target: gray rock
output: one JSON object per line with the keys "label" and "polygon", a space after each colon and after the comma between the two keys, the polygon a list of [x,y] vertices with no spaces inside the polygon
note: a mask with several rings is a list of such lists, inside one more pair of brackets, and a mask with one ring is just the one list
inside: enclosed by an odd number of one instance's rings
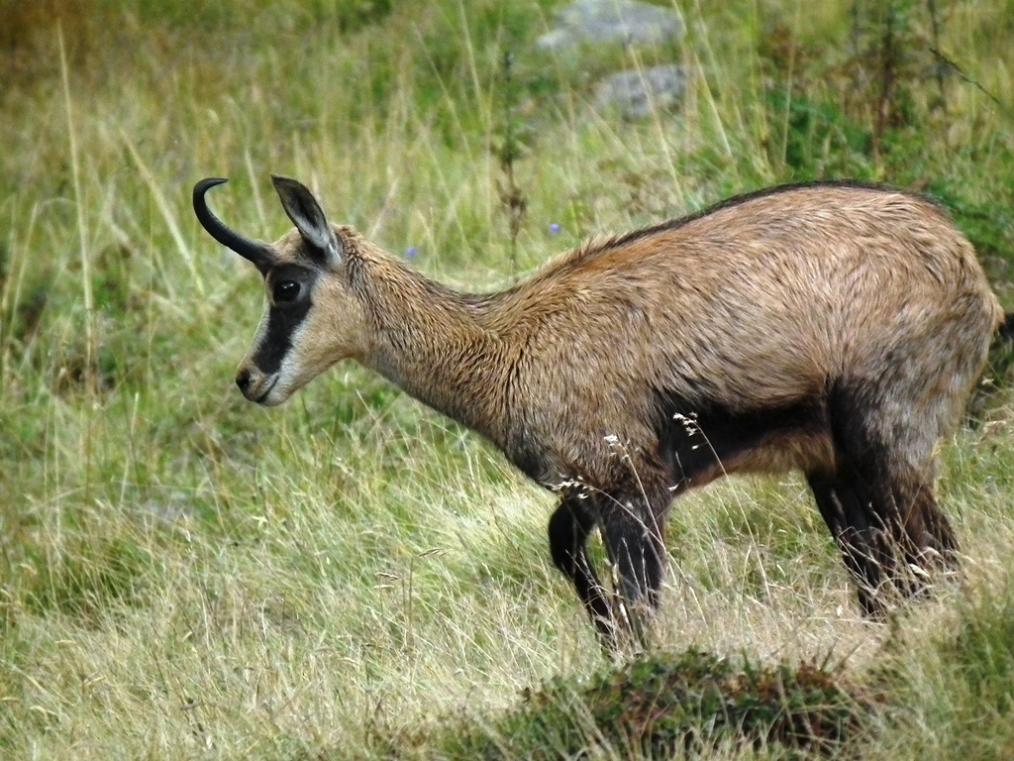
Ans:
{"label": "gray rock", "polygon": [[648,45],[679,41],[685,32],[679,15],[671,10],[631,0],[576,0],[557,13],[557,27],[539,38],[536,43],[538,48],[549,51],[560,50],[582,44],[598,44],[621,43],[632,45]]}
{"label": "gray rock", "polygon": [[679,65],[662,65],[640,70],[630,70],[616,73],[607,77],[596,85],[596,102],[600,108],[617,110],[627,119],[638,119],[646,117],[656,110],[668,109],[678,105],[686,89],[686,71]]}

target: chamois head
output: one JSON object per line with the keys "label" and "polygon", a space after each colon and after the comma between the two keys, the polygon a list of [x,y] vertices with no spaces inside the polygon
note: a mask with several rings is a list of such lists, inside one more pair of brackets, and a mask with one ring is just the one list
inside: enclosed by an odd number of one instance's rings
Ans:
{"label": "chamois head", "polygon": [[280,404],[341,358],[361,356],[366,348],[363,313],[348,284],[348,261],[354,249],[350,229],[331,226],[314,195],[301,182],[273,175],[272,180],[283,207],[296,228],[272,244],[248,239],[231,230],[209,210],[204,194],[211,188],[227,181],[221,178],[207,178],[194,185],[193,207],[201,224],[217,241],[252,262],[263,275],[268,302],[251,349],[239,366],[235,382],[247,399],[268,406]]}

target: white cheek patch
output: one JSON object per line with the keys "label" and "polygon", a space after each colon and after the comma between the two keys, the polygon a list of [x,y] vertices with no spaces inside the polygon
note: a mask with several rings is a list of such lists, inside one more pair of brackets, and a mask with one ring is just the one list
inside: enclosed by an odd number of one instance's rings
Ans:
{"label": "white cheek patch", "polygon": [[303,346],[305,335],[308,329],[309,320],[305,320],[291,333],[290,346],[283,359],[279,369],[276,390],[287,396],[305,384],[308,379],[304,379],[304,364],[301,359],[301,350]]}

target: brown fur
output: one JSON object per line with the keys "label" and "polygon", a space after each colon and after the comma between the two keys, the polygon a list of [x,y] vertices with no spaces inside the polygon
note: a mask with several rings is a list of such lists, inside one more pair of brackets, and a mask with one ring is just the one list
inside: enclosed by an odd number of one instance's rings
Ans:
{"label": "brown fur", "polygon": [[[933,447],[951,430],[980,371],[1002,314],[970,246],[939,207],[919,197],[883,188],[816,185],[772,190],[666,225],[585,246],[550,263],[538,274],[506,292],[477,296],[457,293],[422,277],[345,227],[335,229],[344,247],[343,265],[316,282],[310,316],[294,342],[291,377],[268,402],[278,403],[332,363],[350,356],[381,373],[418,399],[485,435],[530,476],[564,495],[550,528],[554,562],[569,575],[606,638],[615,635],[618,608],[606,598],[583,550],[588,530],[601,526],[628,605],[654,601],[661,578],[663,521],[673,495],[731,472],[801,469],[809,475],[819,506],[861,588],[861,602],[871,614],[883,610],[883,587],[897,588],[904,563],[950,562],[956,542],[933,498]],[[274,246],[283,260],[305,260],[304,244],[294,231]]]}

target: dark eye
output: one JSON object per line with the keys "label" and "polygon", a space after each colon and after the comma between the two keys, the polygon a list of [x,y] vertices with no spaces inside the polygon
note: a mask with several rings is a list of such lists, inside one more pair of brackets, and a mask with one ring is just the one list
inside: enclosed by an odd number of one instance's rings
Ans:
{"label": "dark eye", "polygon": [[300,290],[300,284],[291,280],[283,280],[275,284],[273,292],[273,301],[282,303],[294,301],[298,297]]}

